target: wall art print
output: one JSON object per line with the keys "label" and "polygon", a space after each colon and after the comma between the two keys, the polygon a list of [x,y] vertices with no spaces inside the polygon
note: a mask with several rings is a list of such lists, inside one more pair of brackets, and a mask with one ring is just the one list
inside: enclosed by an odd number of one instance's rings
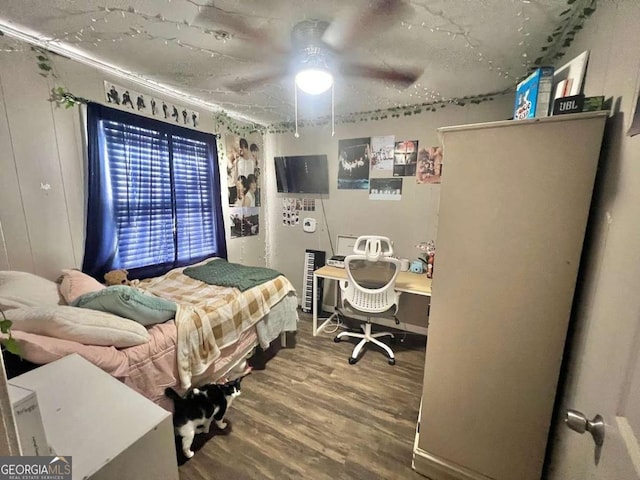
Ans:
{"label": "wall art print", "polygon": [[263,171],[262,138],[259,134],[255,133],[242,137],[232,134],[225,135],[224,156],[226,167],[229,205],[236,207],[261,207],[261,172]]}
{"label": "wall art print", "polygon": [[427,149],[425,148],[421,148],[418,153],[416,180],[418,184],[437,184],[441,183],[443,152],[442,146],[435,146]]}
{"label": "wall art print", "polygon": [[416,169],[418,146],[418,140],[406,140],[404,141],[399,141],[395,143],[394,156],[393,176],[414,176],[416,173]]}
{"label": "wall art print", "polygon": [[367,138],[361,138],[340,140],[338,144],[338,189],[360,189],[369,190],[370,143],[371,139]]}
{"label": "wall art print", "polygon": [[230,209],[230,230],[231,238],[239,238],[249,236],[254,236],[259,234],[259,208],[255,207],[234,207]]}
{"label": "wall art print", "polygon": [[371,157],[370,174],[371,178],[376,177],[388,177],[392,175],[394,162],[395,136],[391,135],[389,136],[377,136],[371,137]]}
{"label": "wall art print", "polygon": [[141,114],[189,128],[197,128],[199,125],[199,112],[190,109],[164,100],[159,99],[113,83],[104,80],[105,98],[109,106]]}
{"label": "wall art print", "polygon": [[370,179],[369,200],[376,200],[399,201],[402,197],[402,193],[403,179],[398,177],[394,177],[390,178],[374,178]]}

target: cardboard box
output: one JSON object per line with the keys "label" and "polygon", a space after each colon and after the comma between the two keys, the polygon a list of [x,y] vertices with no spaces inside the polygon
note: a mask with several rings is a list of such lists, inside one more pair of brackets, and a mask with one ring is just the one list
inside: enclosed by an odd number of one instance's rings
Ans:
{"label": "cardboard box", "polygon": [[554,67],[539,67],[525,79],[517,85],[514,112],[514,119],[518,120],[534,118],[545,117],[549,115],[550,103],[552,98],[551,94],[553,81]]}
{"label": "cardboard box", "polygon": [[36,392],[29,389],[8,384],[8,389],[9,397],[11,401],[15,418],[22,455],[27,456],[48,456],[54,454],[48,444],[41,415]]}

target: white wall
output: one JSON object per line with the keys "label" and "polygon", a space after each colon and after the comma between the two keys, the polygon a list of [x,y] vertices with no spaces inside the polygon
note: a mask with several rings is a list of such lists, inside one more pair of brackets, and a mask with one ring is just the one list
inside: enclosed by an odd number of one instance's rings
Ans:
{"label": "white wall", "polygon": [[[0,270],[7,269],[30,271],[52,279],[58,277],[62,268],[81,267],[84,249],[85,175],[83,124],[78,106],[70,109],[56,108],[48,99],[54,79],[41,77],[34,54],[26,44],[21,52],[0,52]],[[76,62],[51,54],[58,84],[64,85],[73,94],[104,104],[104,79],[146,94],[145,89]],[[227,232],[229,260],[258,265],[265,265],[264,232],[252,237],[230,240]],[[200,112],[200,130],[218,134],[212,113],[179,100],[166,98],[177,104],[182,104]],[[221,181],[225,218],[228,218],[227,191],[224,159],[221,154]]]}
{"label": "white wall", "polygon": [[[502,96],[480,104],[468,104],[462,107],[452,105],[430,112],[398,118],[352,124],[336,124],[336,136],[331,138],[330,127],[301,130],[299,139],[292,133],[266,135],[265,150],[267,181],[269,265],[285,274],[302,294],[302,280],[305,249],[323,250],[331,257],[330,237],[335,246],[337,234],[351,234],[355,235],[376,234],[388,236],[393,240],[396,255],[402,258],[416,259],[419,252],[415,248],[415,243],[436,239],[440,185],[417,184],[415,177],[404,177],[401,201],[371,201],[367,190],[337,190],[337,176],[338,140],[343,139],[395,134],[396,140],[418,140],[420,147],[440,145],[436,129],[443,126],[508,119],[512,116],[513,94]],[[313,217],[319,222],[316,233],[304,233],[301,225],[294,227],[282,225],[282,196],[301,196],[276,193],[273,156],[323,153],[328,156],[330,189],[329,195],[324,195],[321,203],[318,196],[306,195],[310,198],[316,198],[316,212],[301,212],[301,216]],[[322,202],[326,213],[326,223],[323,217]],[[419,323],[426,321],[423,315]],[[444,161],[446,173],[446,155]]]}

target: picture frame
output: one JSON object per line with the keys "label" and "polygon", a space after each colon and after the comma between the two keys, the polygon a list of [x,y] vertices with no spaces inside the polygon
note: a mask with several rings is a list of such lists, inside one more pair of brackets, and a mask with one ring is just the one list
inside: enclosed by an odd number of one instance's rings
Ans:
{"label": "picture frame", "polygon": [[560,98],[568,96],[573,96],[582,93],[584,81],[589,55],[589,50],[586,50],[561,67],[555,69],[553,77],[552,92],[554,92],[554,99]]}

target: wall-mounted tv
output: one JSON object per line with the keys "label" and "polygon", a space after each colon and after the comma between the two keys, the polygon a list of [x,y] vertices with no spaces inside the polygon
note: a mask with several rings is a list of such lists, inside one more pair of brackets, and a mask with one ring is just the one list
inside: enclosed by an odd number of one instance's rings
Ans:
{"label": "wall-mounted tv", "polygon": [[329,194],[328,168],[327,155],[304,155],[302,156],[286,156],[274,157],[277,186],[277,191],[283,193]]}

